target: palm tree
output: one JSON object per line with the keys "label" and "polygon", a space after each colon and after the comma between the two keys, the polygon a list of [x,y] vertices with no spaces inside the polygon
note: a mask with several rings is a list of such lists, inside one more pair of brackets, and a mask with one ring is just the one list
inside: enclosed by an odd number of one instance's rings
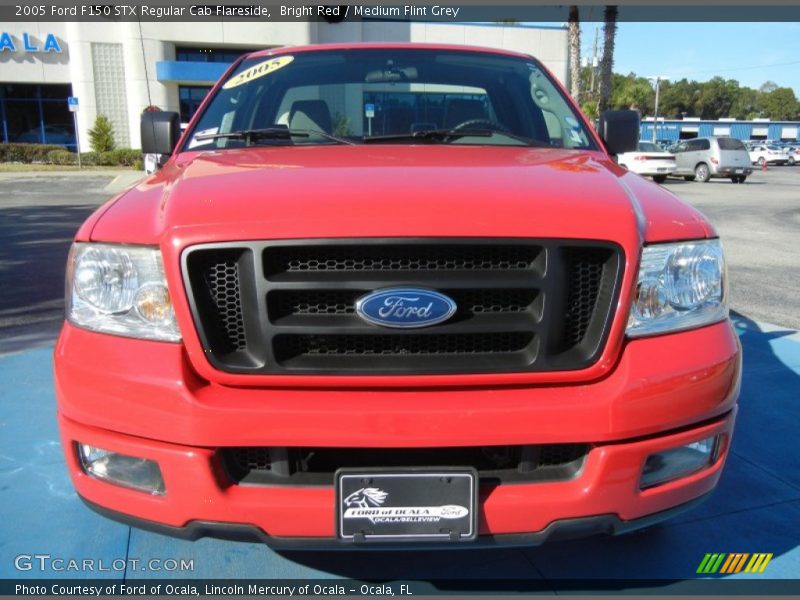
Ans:
{"label": "palm tree", "polygon": [[570,92],[576,103],[580,103],[581,97],[580,45],[580,32],[579,11],[578,6],[573,5],[569,7],[568,30],[569,54]]}
{"label": "palm tree", "polygon": [[618,6],[606,6],[604,13],[604,44],[603,53],[600,66],[600,82],[597,107],[599,115],[608,108],[611,96],[613,63],[613,59],[615,39],[617,24]]}

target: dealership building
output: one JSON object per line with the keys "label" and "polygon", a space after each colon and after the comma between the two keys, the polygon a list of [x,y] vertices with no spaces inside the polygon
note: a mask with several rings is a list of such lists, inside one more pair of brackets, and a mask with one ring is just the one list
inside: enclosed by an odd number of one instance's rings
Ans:
{"label": "dealership building", "polygon": [[[745,141],[763,142],[782,141],[792,142],[800,140],[800,122],[794,121],[772,121],[768,119],[738,120],[731,118],[715,120],[703,120],[699,118],[687,117],[683,119],[665,119],[659,118],[656,127],[656,138],[659,142],[668,143],[674,143],[680,140],[712,136],[729,136]],[[652,140],[654,123],[652,116],[642,120],[640,132],[641,140]]]}
{"label": "dealership building", "polygon": [[506,49],[530,54],[540,59],[562,82],[566,82],[568,59],[566,28],[494,24],[487,25],[367,20],[337,23],[315,22],[133,22],[81,23],[30,22],[0,24],[0,140],[4,142],[56,143],[75,149],[76,139],[68,98],[77,98],[77,122],[81,151],[88,151],[88,132],[98,114],[105,114],[113,124],[117,146],[139,148],[139,114],[148,106],[179,112],[184,123],[190,118],[213,83],[238,56],[249,51],[273,47],[319,43],[399,41],[474,45]]}

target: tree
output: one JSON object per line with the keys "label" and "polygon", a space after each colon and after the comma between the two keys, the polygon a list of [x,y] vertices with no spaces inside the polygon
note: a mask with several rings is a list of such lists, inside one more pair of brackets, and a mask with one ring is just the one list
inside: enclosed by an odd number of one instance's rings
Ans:
{"label": "tree", "polygon": [[749,120],[758,117],[761,111],[760,102],[760,94],[758,91],[748,87],[740,87],[733,102],[730,112],[731,117],[742,120]]}
{"label": "tree", "polygon": [[612,80],[612,93],[610,103],[610,108],[619,109],[631,109],[638,110],[643,114],[652,114],[654,107],[654,91],[648,80],[642,77],[637,77],[633,72],[625,76],[614,74]]}
{"label": "tree", "polygon": [[767,94],[778,89],[779,86],[774,82],[769,80],[760,85],[759,91],[764,94]]}
{"label": "tree", "polygon": [[792,120],[800,117],[800,104],[791,88],[781,87],[776,87],[775,89],[766,94],[762,94],[761,101],[761,105],[768,116],[773,120]]}
{"label": "tree", "polygon": [[699,97],[695,107],[701,117],[705,119],[716,119],[729,116],[737,93],[739,88],[738,82],[734,80],[725,80],[721,77],[717,76],[701,85]]}
{"label": "tree", "polygon": [[605,6],[604,17],[604,26],[603,30],[604,40],[603,54],[601,59],[600,68],[600,83],[597,106],[598,115],[608,108],[611,99],[612,87],[613,58],[616,32],[617,27],[616,22],[618,11],[618,6]]}
{"label": "tree", "polygon": [[696,108],[700,95],[700,85],[695,81],[689,81],[685,78],[674,82],[666,81],[661,83],[660,91],[659,112],[665,117],[680,118],[683,116],[696,116],[697,112]]}
{"label": "tree", "polygon": [[98,114],[95,120],[93,128],[89,130],[90,144],[93,152],[99,153],[113,150],[115,147],[113,128],[112,124],[106,116],[102,114]]}
{"label": "tree", "polygon": [[580,41],[580,33],[579,10],[577,6],[573,5],[569,7],[568,33],[569,53],[570,93],[576,102],[581,102],[581,75],[580,56],[581,52]]}

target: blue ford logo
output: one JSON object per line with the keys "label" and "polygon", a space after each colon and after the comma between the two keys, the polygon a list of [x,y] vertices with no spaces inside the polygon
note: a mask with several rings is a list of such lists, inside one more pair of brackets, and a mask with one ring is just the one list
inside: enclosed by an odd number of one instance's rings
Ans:
{"label": "blue ford logo", "polygon": [[457,306],[452,299],[440,293],[428,290],[411,288],[394,288],[374,291],[356,300],[356,313],[364,320],[370,323],[386,327],[401,328],[418,328],[432,325],[446,321],[455,313]]}

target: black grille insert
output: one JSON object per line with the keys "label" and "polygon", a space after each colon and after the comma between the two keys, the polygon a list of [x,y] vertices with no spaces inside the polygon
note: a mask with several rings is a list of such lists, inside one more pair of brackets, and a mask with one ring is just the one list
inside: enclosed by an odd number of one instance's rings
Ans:
{"label": "black grille insert", "polygon": [[335,472],[341,468],[450,467],[454,466],[473,467],[477,470],[483,484],[565,480],[574,477],[580,469],[590,449],[589,444],[542,444],[538,445],[419,448],[321,448],[253,447],[222,448],[219,453],[226,471],[234,481],[241,483],[280,485],[333,485]]}
{"label": "black grille insert", "polygon": [[531,270],[536,268],[540,254],[539,247],[524,245],[488,246],[469,244],[422,244],[383,245],[367,251],[363,245],[274,247],[266,250],[264,258],[265,272],[267,276],[284,273],[387,271],[454,271]]}
{"label": "black grille insert", "polygon": [[[609,328],[623,263],[621,249],[613,243],[564,240],[476,239],[369,239],[356,240],[312,240],[213,244],[190,247],[184,254],[184,275],[199,334],[214,367],[230,372],[273,374],[437,374],[542,371],[580,369],[592,364],[602,350]],[[419,287],[437,290],[453,299],[459,308],[447,322],[419,329],[392,329],[366,323],[355,312],[356,299],[372,291],[394,287]]]}

